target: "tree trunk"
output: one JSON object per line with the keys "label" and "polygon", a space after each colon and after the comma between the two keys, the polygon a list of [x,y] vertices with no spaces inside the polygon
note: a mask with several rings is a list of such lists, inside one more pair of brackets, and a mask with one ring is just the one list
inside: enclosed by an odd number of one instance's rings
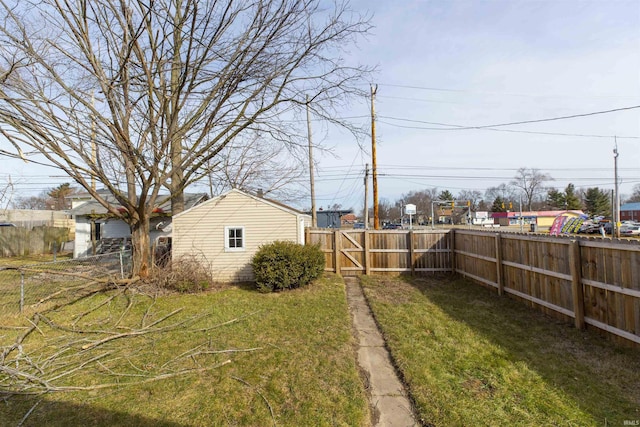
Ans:
{"label": "tree trunk", "polygon": [[149,233],[149,219],[147,215],[138,222],[131,226],[132,242],[132,276],[137,276],[143,278],[148,277],[149,273],[149,267],[151,256],[151,245]]}

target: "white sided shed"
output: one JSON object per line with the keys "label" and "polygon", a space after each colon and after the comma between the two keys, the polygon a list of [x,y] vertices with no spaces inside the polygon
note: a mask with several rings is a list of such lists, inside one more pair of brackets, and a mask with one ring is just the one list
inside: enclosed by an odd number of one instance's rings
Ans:
{"label": "white sided shed", "polygon": [[304,244],[305,229],[311,222],[310,216],[278,202],[249,194],[234,188],[228,192],[189,209],[173,217],[172,257],[174,263],[180,262],[180,258],[193,256],[211,268],[214,280],[222,282],[237,282],[254,280],[250,261],[260,246],[277,240],[284,241],[292,241]]}

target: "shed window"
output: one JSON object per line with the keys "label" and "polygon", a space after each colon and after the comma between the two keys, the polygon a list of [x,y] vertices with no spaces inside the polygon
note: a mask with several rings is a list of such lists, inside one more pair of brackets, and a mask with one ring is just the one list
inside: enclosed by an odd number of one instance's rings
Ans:
{"label": "shed window", "polygon": [[225,227],[225,249],[230,251],[239,250],[245,250],[244,227]]}

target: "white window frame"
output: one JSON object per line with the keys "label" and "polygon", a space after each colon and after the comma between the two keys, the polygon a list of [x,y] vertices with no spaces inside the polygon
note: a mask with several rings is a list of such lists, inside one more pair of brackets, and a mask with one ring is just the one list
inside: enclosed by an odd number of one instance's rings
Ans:
{"label": "white window frame", "polygon": [[[244,226],[224,226],[224,246],[226,252],[241,252],[246,250],[246,235]],[[241,230],[242,235],[241,240],[242,247],[230,247],[229,242],[230,237],[229,236],[229,230]]]}

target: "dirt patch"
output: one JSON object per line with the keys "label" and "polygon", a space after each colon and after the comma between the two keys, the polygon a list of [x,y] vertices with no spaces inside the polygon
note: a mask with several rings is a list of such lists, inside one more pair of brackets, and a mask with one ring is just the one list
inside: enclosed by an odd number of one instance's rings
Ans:
{"label": "dirt patch", "polygon": [[494,388],[489,384],[479,379],[475,378],[469,378],[462,383],[462,386],[476,396],[480,398],[490,398],[494,393]]}

